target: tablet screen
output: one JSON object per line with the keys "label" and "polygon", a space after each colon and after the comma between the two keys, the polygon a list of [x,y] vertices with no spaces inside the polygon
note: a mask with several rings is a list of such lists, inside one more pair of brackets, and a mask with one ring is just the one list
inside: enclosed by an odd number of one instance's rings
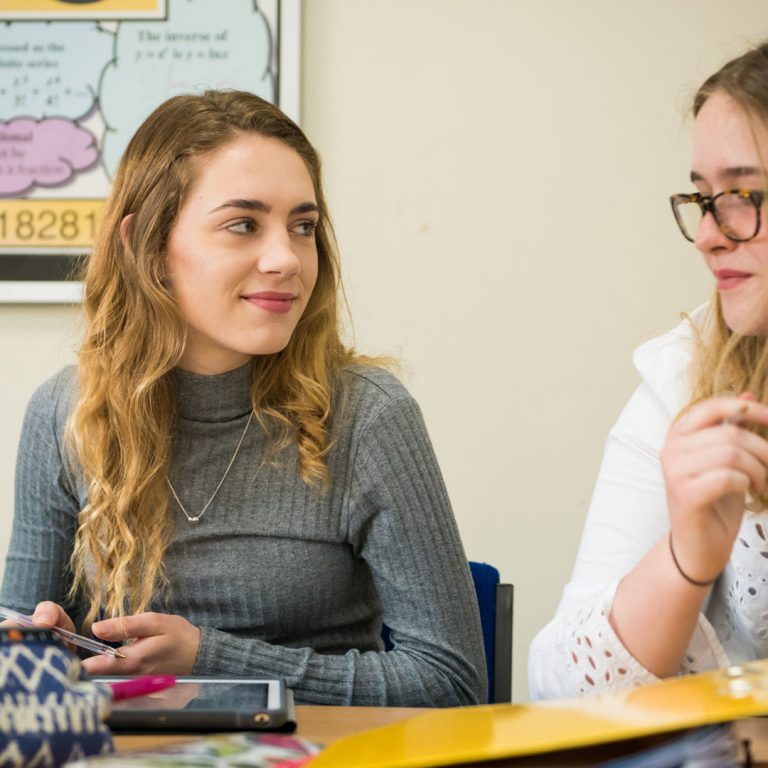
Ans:
{"label": "tablet screen", "polygon": [[[235,681],[224,679],[216,682],[178,681],[173,687],[149,694],[113,702],[113,711],[129,709],[182,709],[195,710],[208,709],[212,710],[247,709],[270,709],[270,683],[266,681]],[[275,708],[276,703],[273,699],[271,708]]]}

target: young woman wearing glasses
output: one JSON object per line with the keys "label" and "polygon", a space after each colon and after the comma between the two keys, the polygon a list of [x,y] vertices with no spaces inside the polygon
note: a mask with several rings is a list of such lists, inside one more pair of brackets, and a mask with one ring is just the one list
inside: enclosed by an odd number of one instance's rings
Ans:
{"label": "young woman wearing glasses", "polygon": [[671,196],[672,209],[683,235],[697,247],[716,282],[715,298],[671,332],[640,347],[633,358],[643,380],[610,433],[571,581],[566,587],[555,617],[535,638],[529,656],[530,693],[536,698],[574,695],[616,685],[631,685],[768,656],[768,441],[768,254],[768,226],[765,207],[768,166],[768,42],[728,63],[704,83],[695,95],[691,180],[696,192]]}
{"label": "young woman wearing glasses", "polygon": [[[443,706],[484,702],[486,677],[476,597],[447,495],[417,404],[392,375],[342,344],[338,308],[339,266],[321,183],[319,157],[299,127],[269,103],[247,92],[213,91],[173,97],[157,108],[136,132],[121,160],[84,278],[86,329],[77,367],[65,369],[39,388],[28,407],[19,448],[15,517],[0,602],[43,623],[92,632],[99,639],[120,644],[124,658],[93,656],[82,662],[93,674],[169,673],[284,677],[299,701],[332,704]],[[393,650],[384,652],[382,620],[389,626]]]}

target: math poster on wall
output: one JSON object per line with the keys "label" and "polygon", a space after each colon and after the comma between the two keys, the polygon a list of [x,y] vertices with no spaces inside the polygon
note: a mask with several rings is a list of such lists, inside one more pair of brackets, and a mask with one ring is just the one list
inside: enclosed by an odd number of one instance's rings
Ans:
{"label": "math poster on wall", "polygon": [[75,279],[75,270],[92,245],[95,228],[119,160],[132,134],[155,107],[174,94],[226,87],[251,91],[274,103],[298,122],[299,88],[300,0],[0,0],[0,302],[78,302],[83,288]]}

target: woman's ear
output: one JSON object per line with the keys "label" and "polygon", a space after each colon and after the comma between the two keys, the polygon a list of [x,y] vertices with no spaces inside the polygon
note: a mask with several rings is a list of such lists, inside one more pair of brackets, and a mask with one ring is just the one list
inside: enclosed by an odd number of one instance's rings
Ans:
{"label": "woman's ear", "polygon": [[134,217],[134,213],[132,213],[125,216],[122,220],[120,224],[119,232],[121,241],[124,247],[128,247],[128,241],[130,230],[131,223]]}

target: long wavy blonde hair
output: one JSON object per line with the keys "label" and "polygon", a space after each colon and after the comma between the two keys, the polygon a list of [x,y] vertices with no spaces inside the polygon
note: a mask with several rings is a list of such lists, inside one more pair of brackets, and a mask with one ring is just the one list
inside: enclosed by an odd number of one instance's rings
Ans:
{"label": "long wavy blonde hair", "polygon": [[[337,375],[342,366],[360,358],[341,343],[337,301],[340,285],[337,251],[322,189],[320,158],[300,129],[277,108],[249,92],[211,91],[198,95],[180,95],[167,100],[151,114],[134,135],[121,159],[84,274],[86,329],[78,360],[79,391],[67,428],[67,443],[87,484],[87,503],[80,513],[71,562],[74,576],[70,597],[87,600],[86,627],[101,613],[117,616],[145,610],[157,588],[166,583],[161,562],[173,532],[166,484],[176,408],[172,372],[185,347],[186,327],[166,277],[166,243],[194,179],[194,159],[213,152],[245,134],[254,133],[278,139],[300,154],[311,176],[320,216],[317,231],[318,277],[307,307],[284,351],[254,359],[251,395],[256,418],[271,432],[274,451],[293,443],[298,447],[300,475],[305,482],[325,486],[329,480],[325,459],[329,446],[329,427]],[[121,223],[130,213],[131,225],[121,238]]]}

